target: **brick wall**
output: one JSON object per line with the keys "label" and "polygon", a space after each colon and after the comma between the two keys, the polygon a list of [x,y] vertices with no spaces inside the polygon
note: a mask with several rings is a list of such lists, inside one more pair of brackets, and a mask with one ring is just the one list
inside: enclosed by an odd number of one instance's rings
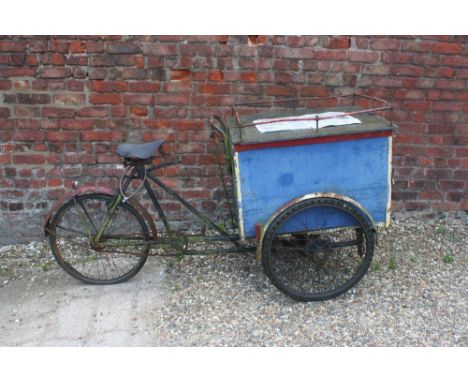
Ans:
{"label": "brick wall", "polygon": [[[174,176],[183,195],[197,201],[197,206],[214,217],[224,208],[217,208],[221,193],[206,118],[225,109],[234,101],[250,100],[259,96],[322,96],[355,90],[390,100],[395,108],[390,118],[400,126],[394,145],[394,179],[393,208],[411,210],[468,210],[468,37],[452,36],[355,37],[303,36],[230,36],[92,37],[88,36],[56,37],[5,37],[0,37],[0,242],[22,241],[41,236],[41,221],[55,200],[77,179],[83,182],[106,184],[109,176],[114,186],[118,159],[114,152],[118,142],[165,139],[183,163],[164,175]],[[187,217],[168,200],[166,204],[181,221]]]}

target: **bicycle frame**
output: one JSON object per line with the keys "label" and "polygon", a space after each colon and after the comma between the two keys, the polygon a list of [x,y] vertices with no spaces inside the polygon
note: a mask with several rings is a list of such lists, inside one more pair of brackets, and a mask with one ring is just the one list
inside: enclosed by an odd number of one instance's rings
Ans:
{"label": "bicycle frame", "polygon": [[[170,162],[146,168],[146,161],[132,161],[129,166],[133,168],[129,175],[124,175],[125,180],[121,188],[121,192],[116,197],[112,203],[102,223],[92,241],[96,246],[102,238],[109,225],[111,219],[119,204],[126,202],[124,195],[133,179],[138,179],[143,181],[143,185],[167,231],[172,231],[169,222],[148,180],[148,178],[175,199],[197,217],[205,224],[217,231],[222,236],[207,236],[203,235],[206,239],[211,240],[229,241],[239,247],[239,235],[231,235],[205,215],[199,211],[175,191],[164,183],[156,176],[152,174],[152,172],[174,164],[174,162]],[[133,240],[129,245],[134,246],[147,244],[148,245],[160,244],[159,240],[153,240],[137,241]],[[187,235],[187,237],[199,237],[196,235]]]}

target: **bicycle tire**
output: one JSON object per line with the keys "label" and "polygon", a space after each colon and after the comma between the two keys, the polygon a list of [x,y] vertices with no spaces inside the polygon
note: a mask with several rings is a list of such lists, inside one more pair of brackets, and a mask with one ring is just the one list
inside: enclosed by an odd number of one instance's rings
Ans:
{"label": "bicycle tire", "polygon": [[93,248],[89,239],[91,226],[95,233],[102,222],[107,210],[114,197],[106,194],[93,193],[79,196],[68,201],[60,207],[50,223],[50,232],[49,239],[54,258],[67,273],[85,283],[102,285],[120,283],[128,280],[137,274],[146,262],[150,250],[149,245],[142,245],[129,248],[119,243],[119,236],[126,235],[130,238],[141,238],[149,241],[150,233],[144,220],[134,207],[127,203],[121,203],[117,208],[104,235],[104,244],[99,248]]}
{"label": "bicycle tire", "polygon": [[[375,238],[373,229],[366,214],[351,203],[340,199],[323,197],[301,201],[285,209],[272,221],[264,235],[262,250],[262,264],[264,271],[276,287],[285,294],[298,301],[320,301],[334,298],[344,293],[356,285],[368,270],[373,257]],[[328,216],[328,220],[324,220],[324,216]],[[318,225],[323,221],[322,227]]]}

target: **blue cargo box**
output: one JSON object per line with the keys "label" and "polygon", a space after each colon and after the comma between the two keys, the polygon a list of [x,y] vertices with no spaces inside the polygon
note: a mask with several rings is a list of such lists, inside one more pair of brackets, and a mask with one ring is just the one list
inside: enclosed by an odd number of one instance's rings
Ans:
{"label": "blue cargo box", "polygon": [[[319,129],[295,130],[260,133],[255,126],[240,127],[233,118],[227,120],[233,153],[234,178],[239,228],[241,238],[248,238],[256,236],[256,224],[264,225],[275,212],[293,199],[310,193],[334,193],[353,199],[366,209],[376,224],[389,224],[389,214],[391,199],[391,169],[392,135],[395,127],[381,116],[362,114],[356,116],[362,123],[342,126],[332,126]],[[246,124],[261,118],[275,118],[279,114],[270,113],[241,118],[241,123]],[[335,107],[314,112],[339,111]]]}

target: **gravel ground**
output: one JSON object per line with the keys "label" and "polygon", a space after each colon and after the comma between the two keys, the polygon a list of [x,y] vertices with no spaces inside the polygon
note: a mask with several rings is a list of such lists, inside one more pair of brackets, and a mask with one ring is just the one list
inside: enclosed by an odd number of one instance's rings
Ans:
{"label": "gravel ground", "polygon": [[[181,260],[174,259],[150,258],[141,272],[129,282],[108,287],[85,286],[71,278],[55,265],[46,243],[39,242],[22,245],[0,247],[0,345],[50,344],[67,345],[232,346],[468,346],[467,276],[468,264],[468,221],[466,213],[456,216],[398,216],[390,228],[379,230],[379,241],[370,270],[356,287],[336,299],[323,302],[301,303],[293,301],[278,291],[255,263],[253,254],[187,257]],[[136,293],[147,301],[136,309],[111,309],[106,313],[114,317],[97,326],[84,321],[73,326],[67,331],[67,341],[61,340],[59,332],[52,342],[41,339],[51,330],[36,333],[32,322],[37,319],[37,304],[40,297],[42,305],[53,302],[46,297],[59,293],[71,295],[83,290],[83,294],[75,308],[80,309],[99,295],[98,306],[107,292],[112,304],[122,304]],[[116,316],[120,320],[124,314],[128,315],[129,324],[119,334],[95,340],[99,330],[114,330]],[[44,326],[54,328],[53,313],[61,309],[55,308],[40,318],[53,320]],[[62,298],[68,309],[74,309],[72,298]],[[29,343],[20,335],[28,329]]]}

